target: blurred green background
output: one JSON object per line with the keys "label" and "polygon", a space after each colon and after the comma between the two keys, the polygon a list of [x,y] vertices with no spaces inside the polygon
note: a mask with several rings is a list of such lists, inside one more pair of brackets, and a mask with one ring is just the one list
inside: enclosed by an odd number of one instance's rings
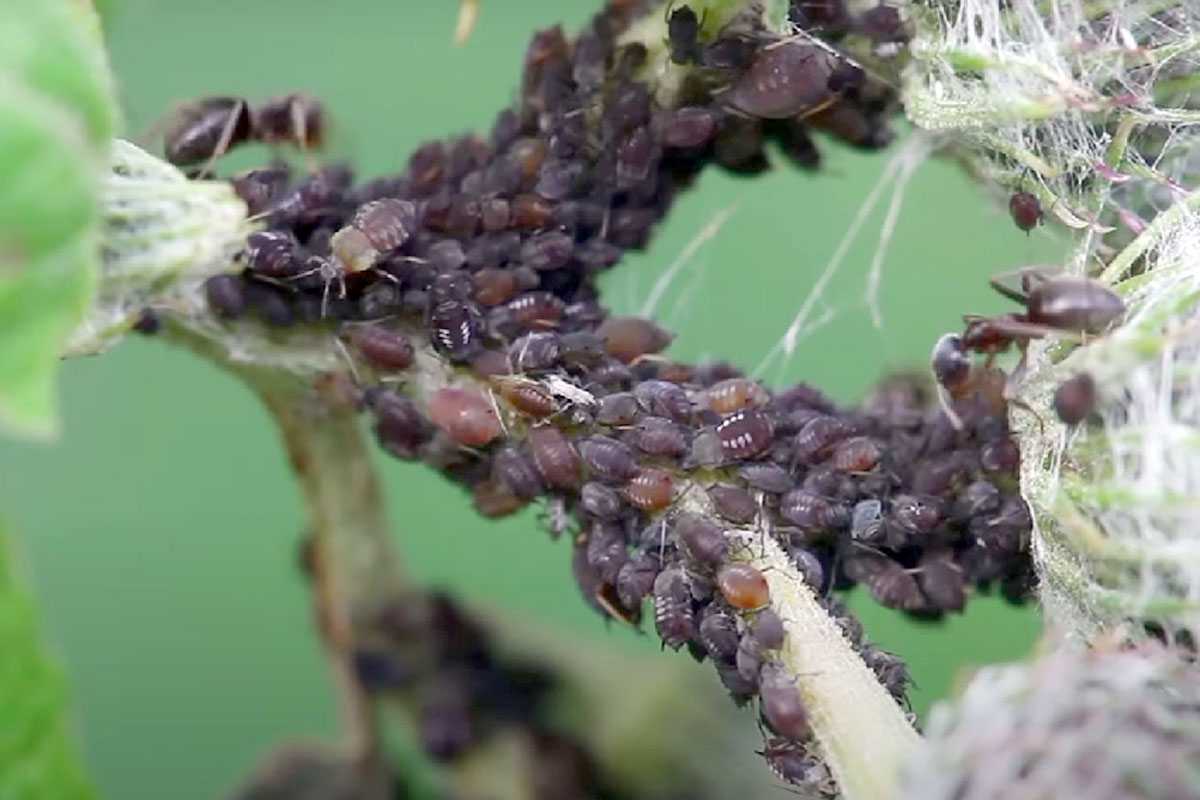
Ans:
{"label": "blurred green background", "polygon": [[[294,555],[302,514],[270,420],[241,386],[208,365],[154,341],[134,340],[101,358],[67,363],[63,385],[64,439],[49,448],[0,443],[0,508],[15,524],[49,632],[71,679],[86,757],[102,790],[110,798],[209,798],[228,788],[271,743],[285,736],[332,732],[334,712]],[[484,0],[478,30],[464,49],[450,45],[457,10],[455,0],[208,0],[116,0],[106,5],[107,29],[130,138],[146,131],[173,102],[205,94],[241,94],[254,99],[301,88],[324,99],[336,127],[331,151],[371,175],[400,168],[413,147],[423,139],[490,126],[491,117],[512,95],[525,42],[532,29],[558,21],[575,28],[601,0]],[[891,156],[852,153],[826,144],[824,167],[816,176],[787,167],[751,181],[709,172],[680,203],[647,252],[626,261],[608,277],[608,300],[618,310],[637,311],[659,275],[714,214],[736,204],[734,217],[682,272],[654,313],[680,333],[671,353],[687,360],[716,354],[750,367],[762,361],[799,307]],[[910,184],[883,266],[883,329],[874,328],[864,302],[867,274],[891,191],[887,191],[813,316],[827,322],[802,336],[793,358],[777,361],[763,374],[775,384],[805,379],[850,402],[887,370],[924,365],[932,342],[966,311],[990,312],[1005,305],[985,287],[988,274],[1051,257],[1059,248],[1047,234],[1020,235],[1001,210],[947,163],[928,162]],[[607,627],[576,598],[563,545],[550,543],[531,512],[500,524],[480,521],[460,493],[420,468],[381,460],[399,541],[414,575],[477,600],[615,647],[652,648],[654,640]],[[872,637],[908,658],[916,679],[915,707],[922,712],[972,665],[1021,656],[1037,636],[1036,614],[981,598],[966,615],[939,626],[911,624],[855,598]],[[239,167],[265,155],[253,151],[228,160]]]}

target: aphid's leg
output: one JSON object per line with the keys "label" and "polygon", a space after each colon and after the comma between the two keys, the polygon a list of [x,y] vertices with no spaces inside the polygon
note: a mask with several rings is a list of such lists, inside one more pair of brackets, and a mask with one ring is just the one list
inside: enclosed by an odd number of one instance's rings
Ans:
{"label": "aphid's leg", "polygon": [[361,386],[361,381],[352,356],[347,348],[338,335],[333,338],[335,345],[344,357],[350,372],[352,379],[356,386]]}
{"label": "aphid's leg", "polygon": [[211,170],[217,159],[226,153],[229,149],[238,120],[249,110],[245,100],[239,99],[231,110],[222,131],[221,135],[208,160],[200,171],[197,177],[212,177]]}
{"label": "aphid's leg", "polygon": [[398,287],[401,286],[401,281],[395,276],[379,267],[372,267],[371,270],[374,274],[390,282]]}

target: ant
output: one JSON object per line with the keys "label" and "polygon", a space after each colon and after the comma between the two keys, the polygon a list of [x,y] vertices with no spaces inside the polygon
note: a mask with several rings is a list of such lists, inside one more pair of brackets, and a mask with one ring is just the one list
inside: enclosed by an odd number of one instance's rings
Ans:
{"label": "ant", "polygon": [[176,166],[187,167],[206,162],[197,175],[208,175],[215,160],[239,145],[251,141],[272,145],[283,143],[293,144],[304,150],[321,147],[324,138],[325,118],[323,106],[319,101],[305,94],[292,93],[265,101],[253,107],[244,98],[219,96],[203,98],[186,103],[173,114],[164,135],[164,153],[167,160]]}
{"label": "ant", "polygon": [[989,283],[997,292],[1023,305],[1024,313],[1009,313],[991,317],[964,315],[966,325],[962,334],[948,333],[941,337],[933,350],[931,363],[945,407],[945,393],[953,397],[960,397],[972,388],[970,352],[986,353],[986,366],[990,366],[992,358],[1015,344],[1021,351],[1021,359],[1008,381],[1009,385],[1024,370],[1027,342],[1044,336],[1079,337],[1101,333],[1126,312],[1125,302],[1118,295],[1096,280],[1084,277],[1048,274],[1037,269],[1031,268],[1018,271],[1022,286],[1018,291],[995,277]]}

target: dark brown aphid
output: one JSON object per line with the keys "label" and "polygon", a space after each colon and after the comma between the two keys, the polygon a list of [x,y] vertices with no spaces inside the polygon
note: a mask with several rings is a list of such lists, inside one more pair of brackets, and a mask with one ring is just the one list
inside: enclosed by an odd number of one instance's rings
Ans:
{"label": "dark brown aphid", "polygon": [[640,411],[637,401],[633,394],[622,392],[604,396],[600,400],[597,416],[597,421],[605,425],[617,427],[624,427],[631,426],[638,418]]}
{"label": "dark brown aphid", "polygon": [[574,246],[574,240],[566,234],[555,232],[547,232],[532,237],[525,241],[521,249],[521,259],[523,264],[539,271],[559,269],[567,265],[570,261]]}
{"label": "dark brown aphid", "polygon": [[258,274],[273,278],[285,278],[297,272],[299,268],[296,255],[299,245],[294,235],[288,231],[265,230],[252,233],[248,236],[244,255],[245,263],[250,270]]}
{"label": "dark brown aphid", "polygon": [[695,624],[691,595],[683,568],[673,565],[659,573],[653,584],[656,629],[665,646],[677,650],[695,636]]}
{"label": "dark brown aphid", "polygon": [[609,520],[614,520],[620,517],[624,508],[620,495],[614,490],[598,482],[592,481],[583,485],[580,494],[580,507],[587,513],[600,519]]}
{"label": "dark brown aphid", "polygon": [[650,593],[661,570],[661,562],[655,552],[637,551],[621,569],[618,575],[616,585],[618,596],[624,608],[639,608],[643,600]]}
{"label": "dark brown aphid", "polygon": [[517,290],[516,278],[512,271],[495,268],[486,268],[473,273],[472,278],[475,290],[473,297],[478,304],[485,306],[496,306],[507,302],[513,297]]}
{"label": "dark brown aphid", "polygon": [[933,532],[941,522],[943,515],[943,504],[936,498],[928,496],[901,494],[894,497],[891,502],[890,520],[896,529],[910,535],[919,536]]}
{"label": "dark brown aphid", "polygon": [[853,540],[869,544],[879,544],[886,538],[882,502],[875,499],[869,499],[858,502],[853,509],[851,524],[851,536]]}
{"label": "dark brown aphid", "polygon": [[714,467],[723,463],[725,458],[720,438],[714,428],[704,428],[693,437],[691,448],[684,462],[686,467]]}
{"label": "dark brown aphid", "polygon": [[538,469],[531,459],[513,447],[506,447],[497,452],[493,462],[493,474],[497,480],[503,482],[517,496],[527,500],[536,497],[542,493],[543,489],[542,481]]}
{"label": "dark brown aphid", "polygon": [[226,320],[236,319],[243,315],[247,308],[247,301],[244,284],[241,278],[235,275],[217,275],[209,278],[204,282],[205,297],[210,308],[216,316]]}
{"label": "dark brown aphid", "polygon": [[531,429],[528,434],[529,446],[538,471],[549,487],[566,490],[577,488],[581,481],[581,465],[579,456],[574,447],[560,430],[552,426],[542,426]]}
{"label": "dark brown aphid", "polygon": [[727,689],[734,704],[740,708],[745,706],[755,695],[757,688],[757,682],[748,680],[741,675],[735,664],[728,664],[716,661],[715,665],[718,676],[723,686]]}
{"label": "dark brown aphid", "polygon": [[536,194],[522,194],[516,196],[510,203],[510,213],[511,223],[515,228],[527,230],[534,230],[545,227],[552,220],[553,210],[553,205]]}
{"label": "dark brown aphid", "polygon": [[790,473],[785,469],[777,464],[769,463],[755,463],[742,465],[738,471],[738,475],[751,487],[760,491],[776,494],[784,494],[793,488],[794,481]]}
{"label": "dark brown aphid", "polygon": [[558,335],[549,331],[527,334],[514,341],[509,350],[509,357],[515,369],[520,372],[544,371],[553,367],[558,363],[560,352]]}
{"label": "dark brown aphid", "polygon": [[592,474],[603,481],[611,483],[621,483],[632,479],[638,474],[638,464],[633,452],[627,445],[615,439],[597,434],[579,443],[579,450],[584,463]]}
{"label": "dark brown aphid", "polygon": [[770,602],[770,590],[766,578],[757,568],[745,563],[734,563],[723,566],[717,573],[717,584],[723,597],[734,608],[745,611],[753,611],[764,607]]}
{"label": "dark brown aphid", "polygon": [[639,317],[610,317],[597,328],[597,333],[603,341],[606,351],[615,358],[625,363],[630,363],[645,355],[659,353],[669,345],[673,337],[653,322]]}
{"label": "dark brown aphid", "polygon": [[350,342],[374,368],[385,370],[403,370],[412,365],[414,358],[414,349],[406,336],[379,325],[359,325],[348,329],[346,336]]}
{"label": "dark brown aphid", "polygon": [[517,376],[502,376],[492,380],[501,396],[521,412],[536,418],[543,418],[551,415],[559,411],[559,406],[553,395],[538,382]]}
{"label": "dark brown aphid", "polygon": [[774,432],[773,423],[768,415],[757,409],[745,409],[724,417],[716,428],[724,454],[729,460],[738,460],[752,458],[765,452],[770,446]]}
{"label": "dark brown aphid", "polygon": [[632,189],[647,181],[656,165],[660,152],[647,125],[634,130],[619,143],[617,150],[616,175],[617,188],[624,190]]}
{"label": "dark brown aphid", "polygon": [[544,329],[556,327],[564,315],[565,305],[559,298],[549,292],[535,291],[524,293],[507,304],[506,308],[510,311],[515,322],[524,329]]}
{"label": "dark brown aphid", "polygon": [[[906,611],[914,611],[922,609],[925,605],[925,601],[914,577],[898,563],[889,559],[879,557],[871,559],[872,566],[861,579],[877,602],[886,607]],[[850,567],[860,557],[856,556],[847,561],[847,570],[849,575]]]}
{"label": "dark brown aphid", "polygon": [[728,552],[728,546],[722,527],[699,515],[691,513],[682,513],[675,520],[674,531],[684,551],[691,560],[701,565],[716,566],[723,562]]}
{"label": "dark brown aphid", "polygon": [[472,502],[478,513],[487,518],[501,518],[515,513],[525,506],[528,501],[515,495],[505,483],[490,478],[476,482],[472,489]]}
{"label": "dark brown aphid", "polygon": [[355,229],[361,231],[376,250],[385,254],[404,245],[415,231],[417,215],[415,206],[411,202],[390,198],[365,203],[356,210],[351,223]]}
{"label": "dark brown aphid", "polygon": [[835,446],[829,462],[833,468],[844,472],[857,473],[869,472],[876,467],[881,456],[881,449],[879,443],[868,437],[852,437],[841,442]]}
{"label": "dark brown aphid", "polygon": [[664,126],[663,135],[664,145],[671,148],[688,149],[699,148],[708,144],[716,134],[718,118],[716,112],[704,106],[688,106],[673,111]]}
{"label": "dark brown aphid", "polygon": [[740,77],[723,99],[733,107],[754,117],[773,119],[786,119],[820,108],[833,100],[827,86],[834,67],[831,57],[821,48],[801,40],[792,40],[761,49],[748,70]]}
{"label": "dark brown aphid", "polygon": [[448,387],[435,391],[429,401],[429,415],[432,423],[447,434],[458,444],[470,447],[482,447],[500,436],[503,431],[491,401],[481,393],[472,389]]}
{"label": "dark brown aphid", "polygon": [[641,407],[651,414],[686,424],[690,422],[692,414],[692,406],[686,392],[676,384],[660,380],[646,380],[637,384],[633,389],[633,393]]}
{"label": "dark brown aphid", "polygon": [[708,654],[714,661],[730,663],[735,659],[740,639],[737,628],[737,622],[734,616],[723,610],[719,604],[710,604],[705,610],[698,629],[699,637]]}
{"label": "dark brown aphid", "polygon": [[598,574],[603,582],[612,583],[616,581],[620,570],[628,560],[628,554],[624,538],[620,526],[613,522],[597,521],[588,528],[586,551],[588,563]]}
{"label": "dark brown aphid", "polygon": [[430,337],[434,347],[452,361],[469,361],[480,349],[478,317],[469,305],[453,299],[439,302],[430,313]]}
{"label": "dark brown aphid", "polygon": [[169,162],[177,166],[189,166],[217,159],[233,147],[250,140],[252,133],[252,122],[248,104],[244,99],[231,97],[208,97],[186,104],[177,111],[164,136],[164,155]]}
{"label": "dark brown aphid", "polygon": [[790,557],[804,581],[816,592],[820,592],[825,587],[825,569],[820,559],[810,550],[802,546],[790,546],[787,551]]}
{"label": "dark brown aphid", "polygon": [[665,509],[672,503],[674,496],[674,481],[670,472],[654,468],[644,468],[625,485],[623,492],[625,499],[632,505],[646,512],[656,512]]}
{"label": "dark brown aphid", "polygon": [[249,215],[259,215],[271,206],[272,202],[285,188],[289,178],[289,171],[285,168],[250,169],[233,177],[230,182],[235,192],[246,204]]}
{"label": "dark brown aphid", "polygon": [[898,8],[882,3],[863,12],[858,18],[856,26],[860,32],[867,36],[876,44],[897,43],[907,41],[908,35],[904,28],[903,22]]}
{"label": "dark brown aphid", "polygon": [[805,489],[801,488],[790,491],[780,501],[780,516],[800,528],[802,532],[813,535],[844,527],[849,521],[846,509],[824,497]]}
{"label": "dark brown aphid", "polygon": [[775,650],[782,647],[786,634],[783,622],[774,610],[767,608],[758,612],[755,617],[751,626],[752,634],[764,650]]}
{"label": "dark brown aphid", "polygon": [[735,658],[735,663],[738,673],[747,681],[757,688],[763,661],[763,648],[756,638],[747,629],[741,636]]}
{"label": "dark brown aphid", "polygon": [[827,458],[838,443],[852,435],[854,429],[840,418],[828,415],[823,415],[814,418],[807,422],[794,438],[795,458],[802,463],[815,464]]}
{"label": "dark brown aphid", "polygon": [[1084,421],[1095,409],[1097,397],[1095,383],[1089,373],[1080,373],[1059,385],[1054,394],[1053,403],[1056,414],[1062,422],[1068,425],[1076,425]]}
{"label": "dark brown aphid", "polygon": [[1020,454],[1019,447],[1013,439],[1006,437],[984,443],[980,450],[980,464],[984,470],[994,473],[1003,473],[1016,474],[1020,466]]}
{"label": "dark brown aphid", "polygon": [[921,590],[932,607],[941,611],[961,611],[965,606],[966,600],[965,577],[963,570],[955,561],[953,551],[948,549],[930,550],[922,556],[917,569],[917,576]]}
{"label": "dark brown aphid", "polygon": [[367,406],[375,416],[375,431],[377,439],[385,451],[398,458],[406,460],[417,458],[417,449],[430,435],[428,424],[410,399],[390,390],[372,389],[363,396]]}
{"label": "dark brown aphid", "polygon": [[803,741],[809,737],[811,731],[808,721],[808,716],[798,689],[789,675],[779,665],[769,664],[763,667],[760,678],[760,691],[762,716],[767,725],[778,735],[794,741]]}
{"label": "dark brown aphid", "polygon": [[907,666],[901,658],[896,655],[871,645],[867,645],[862,648],[863,659],[866,664],[876,675],[880,682],[898,701],[907,702],[907,689],[911,682]]}
{"label": "dark brown aphid", "polygon": [[1042,223],[1043,213],[1039,200],[1031,193],[1020,191],[1012,194],[1009,200],[1009,212],[1016,226],[1027,233]]}
{"label": "dark brown aphid", "polygon": [[758,509],[753,497],[746,491],[739,487],[722,484],[717,484],[709,488],[708,493],[713,502],[715,510],[719,515],[732,522],[739,524],[749,524],[755,519]]}
{"label": "dark brown aphid", "polygon": [[700,52],[699,37],[701,21],[693,9],[687,5],[682,5],[669,11],[667,22],[669,52],[671,61],[678,65],[693,63],[699,60]]}
{"label": "dark brown aphid", "polygon": [[672,421],[663,417],[647,416],[639,419],[630,439],[638,449],[647,454],[671,457],[683,456],[688,450],[688,441],[685,433],[679,425]]}
{"label": "dark brown aphid", "polygon": [[770,396],[760,384],[747,378],[731,378],[717,383],[707,389],[705,393],[709,407],[715,412],[722,415],[728,414],[747,408],[765,406],[770,400]]}
{"label": "dark brown aphid", "polygon": [[809,755],[799,743],[785,738],[771,738],[765,744],[764,749],[760,752],[772,773],[782,782],[801,787],[810,787],[818,792],[817,797],[835,796],[832,777],[826,767],[817,759]]}

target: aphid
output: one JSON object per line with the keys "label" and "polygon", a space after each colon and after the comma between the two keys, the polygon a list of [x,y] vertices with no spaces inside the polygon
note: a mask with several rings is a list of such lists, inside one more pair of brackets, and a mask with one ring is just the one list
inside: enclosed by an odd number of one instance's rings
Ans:
{"label": "aphid", "polygon": [[[925,600],[913,575],[898,563],[889,559],[879,557],[870,559],[872,565],[861,579],[875,600],[885,607],[906,611],[914,611],[922,609],[925,605]],[[847,574],[850,574],[850,568],[860,557],[856,556],[847,560]]]}
{"label": "aphid", "polygon": [[633,388],[633,394],[642,408],[653,415],[670,419],[685,424],[690,422],[692,414],[692,405],[685,391],[676,384],[660,380],[647,380],[639,383]]}
{"label": "aphid", "polygon": [[756,568],[748,564],[738,562],[724,565],[717,573],[717,585],[726,601],[737,610],[750,611],[765,607],[770,602],[770,590],[765,576]]}
{"label": "aphid", "polygon": [[653,584],[656,629],[665,646],[678,650],[696,635],[691,595],[683,569],[678,566],[672,566],[659,573]]}
{"label": "aphid", "polygon": [[735,665],[716,662],[715,667],[723,686],[728,690],[731,698],[737,707],[742,708],[754,697],[757,687],[756,681],[747,680],[741,674]]}
{"label": "aphid", "polygon": [[672,112],[664,125],[662,134],[664,146],[673,148],[686,149],[700,148],[708,144],[716,134],[718,117],[716,112],[704,106],[686,106]]}
{"label": "aphid", "polygon": [[482,393],[472,389],[448,387],[435,391],[429,400],[429,415],[432,423],[447,434],[458,444],[469,447],[482,447],[499,437],[503,430],[492,404]]}
{"label": "aphid", "polygon": [[789,40],[760,50],[749,68],[722,98],[732,107],[754,117],[770,119],[785,119],[821,108],[833,99],[828,89],[828,83],[835,63],[823,49],[802,40]]}
{"label": "aphid", "polygon": [[526,500],[535,498],[542,493],[543,487],[538,469],[531,459],[513,447],[505,447],[497,452],[493,461],[493,474],[496,479],[504,484],[517,496]]}
{"label": "aphid", "polygon": [[433,243],[425,252],[425,258],[433,269],[440,273],[450,273],[463,267],[466,262],[466,256],[461,243],[453,239],[445,239]]}
{"label": "aphid", "polygon": [[426,690],[426,696],[421,700],[417,722],[417,733],[423,749],[434,761],[445,762],[451,761],[467,749],[476,736],[470,713],[466,688],[448,679]]}
{"label": "aphid", "polygon": [[612,522],[596,521],[588,529],[586,552],[588,563],[597,573],[603,582],[608,583],[615,582],[620,570],[629,559],[623,534],[619,526]]}
{"label": "aphid", "polygon": [[705,428],[697,433],[692,440],[692,445],[685,462],[685,466],[692,467],[712,467],[720,465],[725,459],[721,439],[714,428]]}
{"label": "aphid", "polygon": [[285,278],[298,271],[296,252],[299,245],[294,235],[288,231],[278,231],[266,230],[253,232],[248,236],[244,253],[245,262],[248,268],[257,274],[272,278]]}
{"label": "aphid", "polygon": [[476,482],[472,489],[472,498],[473,504],[478,513],[487,518],[498,518],[510,515],[518,511],[526,505],[528,501],[515,495],[507,485],[500,481],[490,478]]}
{"label": "aphid", "polygon": [[766,762],[770,770],[780,781],[797,786],[812,787],[819,793],[813,796],[835,796],[835,792],[825,792],[823,786],[832,785],[832,778],[825,767],[816,759],[808,755],[803,747],[797,742],[784,738],[769,738],[760,754]]}
{"label": "aphid", "polygon": [[635,129],[619,143],[617,149],[616,172],[616,183],[618,189],[626,190],[634,188],[648,179],[659,157],[659,151],[647,125]]}
{"label": "aphid", "polygon": [[761,454],[768,449],[771,444],[774,433],[773,423],[768,415],[757,409],[745,409],[723,417],[716,429],[724,455],[731,460],[739,460],[752,458]]}
{"label": "aphid", "polygon": [[[602,342],[593,332],[585,330],[581,330],[563,334],[560,339],[562,362],[569,367],[578,367],[583,368],[590,367],[603,361],[605,356]],[[576,315],[572,314],[573,320]]]}
{"label": "aphid", "polygon": [[671,343],[673,337],[653,322],[639,317],[610,317],[601,324],[595,333],[602,338],[606,350],[610,355],[625,363],[630,363],[646,355],[661,352]]}
{"label": "aphid", "polygon": [[1018,191],[1011,195],[1008,206],[1010,214],[1016,226],[1021,230],[1027,233],[1040,224],[1043,218],[1043,210],[1037,197],[1028,192]]}
{"label": "aphid", "polygon": [[836,445],[830,458],[830,464],[834,469],[851,473],[862,473],[871,471],[877,466],[881,455],[881,448],[875,440],[868,437],[852,437],[841,442]]}
{"label": "aphid", "polygon": [[738,475],[751,487],[760,491],[776,494],[784,494],[793,488],[794,481],[790,473],[785,469],[777,464],[769,463],[754,463],[741,466],[738,470]]}
{"label": "aphid", "polygon": [[663,510],[672,503],[674,496],[674,481],[670,472],[656,468],[643,468],[626,485],[623,490],[624,497],[632,505],[646,512],[655,512]]}
{"label": "aphid", "polygon": [[378,441],[385,451],[398,458],[408,460],[416,458],[418,447],[429,438],[428,424],[410,399],[390,390],[372,389],[365,393],[364,401],[375,417],[375,433]]}
{"label": "aphid", "polygon": [[932,607],[942,611],[961,611],[966,603],[965,577],[962,568],[955,563],[953,551],[948,549],[929,550],[921,556],[917,571],[917,577],[921,590]]}
{"label": "aphid", "polygon": [[502,397],[520,411],[535,418],[544,418],[559,411],[559,405],[551,393],[538,382],[516,376],[502,376],[491,380]]}
{"label": "aphid", "polygon": [[829,415],[822,415],[808,421],[794,438],[795,456],[800,463],[815,464],[822,461],[830,455],[835,445],[853,434],[852,426],[840,418]]}
{"label": "aphid", "polygon": [[909,37],[904,28],[903,22],[898,8],[881,3],[865,11],[858,16],[856,28],[870,39],[877,45],[882,44],[905,42]]}
{"label": "aphid", "polygon": [[1005,473],[1016,474],[1020,466],[1020,454],[1019,447],[1013,439],[1007,437],[987,442],[980,448],[980,464],[985,471],[996,473]]}
{"label": "aphid", "polygon": [[384,370],[405,370],[414,362],[414,349],[406,336],[379,325],[369,325],[357,325],[348,329],[346,336],[351,343],[373,367]]}
{"label": "aphid", "polygon": [[651,591],[661,570],[661,562],[656,554],[646,551],[637,551],[621,568],[618,574],[616,584],[618,597],[624,608],[637,608]]}
{"label": "aphid", "polygon": [[843,527],[849,522],[848,515],[843,507],[833,503],[829,500],[806,489],[801,488],[792,490],[783,496],[780,503],[780,516],[800,528],[805,534],[814,535]]}
{"label": "aphid", "polygon": [[735,656],[735,663],[738,673],[748,682],[757,688],[763,661],[763,648],[756,638],[747,630],[741,636]]}
{"label": "aphid", "polygon": [[943,504],[936,498],[928,496],[901,494],[892,498],[889,519],[896,529],[910,535],[919,536],[933,532],[943,519]]}
{"label": "aphid", "polygon": [[1067,425],[1077,425],[1086,419],[1094,411],[1097,397],[1095,383],[1089,373],[1079,373],[1060,384],[1054,393],[1053,407],[1060,420]]}
{"label": "aphid", "polygon": [[247,308],[247,301],[244,282],[239,276],[224,274],[213,276],[205,280],[204,285],[205,296],[209,306],[215,315],[225,320],[235,320],[244,314]]}
{"label": "aphid", "polygon": [[162,321],[156,312],[149,308],[144,308],[139,312],[137,317],[131,326],[131,329],[145,336],[150,336],[158,333],[161,329]]}
{"label": "aphid", "polygon": [[709,387],[705,392],[708,405],[714,412],[724,415],[747,408],[765,406],[770,400],[770,395],[758,382],[749,379],[737,377],[721,381]]}
{"label": "aphid", "polygon": [[524,329],[544,329],[556,327],[563,316],[565,305],[559,298],[549,292],[536,291],[524,293],[507,304],[506,308],[510,311],[515,322]]}
{"label": "aphid", "polygon": [[716,566],[723,562],[728,552],[728,545],[722,528],[718,525],[702,516],[692,513],[682,513],[675,519],[674,532],[688,558],[694,562],[707,566]]}
{"label": "aphid", "polygon": [[512,343],[509,349],[509,358],[516,370],[522,372],[532,372],[550,369],[558,363],[560,353],[559,342],[557,334],[550,332],[528,333]]}
{"label": "aphid", "polygon": [[798,689],[789,675],[780,665],[768,664],[763,667],[760,677],[761,710],[764,721],[778,735],[794,741],[805,741],[809,736],[811,731],[808,721],[808,716]]}
{"label": "aphid", "polygon": [[244,99],[231,97],[208,97],[188,103],[178,109],[164,135],[164,155],[169,162],[177,166],[190,166],[203,162],[215,160],[237,145],[250,140],[252,133],[252,122],[248,104]]}
{"label": "aphid", "polygon": [[[538,179],[534,187],[534,192],[547,200],[556,201],[564,201],[571,197],[580,195],[586,187],[587,166],[582,162],[566,158],[553,158],[545,161],[540,170]],[[575,204],[561,203],[555,210],[560,223],[566,208],[571,208]]]}
{"label": "aphid", "polygon": [[825,587],[825,569],[817,555],[810,550],[802,546],[793,546],[788,548],[789,556],[803,579],[814,591],[819,592]]}
{"label": "aphid", "polygon": [[636,399],[632,393],[621,392],[604,396],[600,400],[596,418],[601,424],[617,427],[626,427],[632,425],[639,416],[640,410]]}
{"label": "aphid", "polygon": [[275,198],[285,187],[289,178],[289,171],[284,168],[250,169],[233,177],[230,181],[235,193],[246,203],[248,214],[252,216],[259,215],[268,209]]}
{"label": "aphid", "polygon": [[476,302],[484,306],[496,306],[508,302],[517,291],[516,278],[512,271],[494,268],[486,268],[473,273],[472,278],[475,290],[472,296]]}
{"label": "aphid", "polygon": [[632,479],[638,472],[637,461],[631,449],[622,442],[606,436],[596,435],[583,440],[579,443],[579,451],[584,463],[592,475],[603,481],[611,483],[621,483]]}
{"label": "aphid", "polygon": [[373,247],[381,253],[387,253],[404,245],[412,235],[416,227],[417,211],[412,202],[389,198],[364,203],[354,213],[351,224],[364,234]]}
{"label": "aphid", "polygon": [[751,626],[751,633],[764,650],[775,650],[781,648],[786,635],[784,624],[778,615],[774,610],[767,608],[757,612]]}
{"label": "aphid", "polygon": [[746,491],[739,487],[723,484],[716,484],[708,489],[708,494],[714,505],[716,512],[726,519],[737,524],[749,524],[755,519],[758,509],[753,497]]}
{"label": "aphid", "polygon": [[480,349],[478,316],[468,304],[455,300],[445,300],[436,304],[430,313],[429,323],[431,340],[435,348],[452,361],[461,362],[469,361]]}
{"label": "aphid", "polygon": [[538,471],[548,486],[559,489],[568,490],[576,488],[581,483],[581,465],[579,455],[572,444],[559,429],[552,426],[539,426],[531,429],[528,434],[528,440],[533,459]]}
{"label": "aphid", "polygon": [[511,225],[517,229],[534,230],[545,227],[552,220],[553,206],[548,201],[535,194],[520,194],[513,198],[510,204]]}
{"label": "aphid", "polygon": [[722,609],[718,604],[711,604],[706,608],[699,625],[698,632],[700,640],[708,654],[716,662],[732,663],[735,659],[740,639],[735,617]]}
{"label": "aphid", "polygon": [[[395,284],[381,282],[368,287],[359,298],[358,302],[359,316],[364,319],[382,319],[398,312],[402,304],[402,293]],[[321,311],[319,303],[316,308],[315,319],[321,319]]]}
{"label": "aphid", "polygon": [[646,416],[638,420],[632,434],[631,440],[640,451],[653,455],[676,457],[681,456],[688,451],[688,439],[680,426],[668,419],[652,416]]}
{"label": "aphid", "polygon": [[862,648],[861,652],[864,662],[876,675],[880,682],[894,698],[903,702],[907,702],[907,690],[911,680],[907,667],[902,659],[898,656],[872,645],[867,645]]}
{"label": "aphid", "polygon": [[547,232],[531,237],[521,246],[521,259],[523,264],[539,271],[553,270],[566,266],[570,261],[574,245],[574,239],[566,234],[555,232]]}
{"label": "aphid", "polygon": [[592,481],[583,485],[580,494],[580,507],[587,513],[600,519],[611,520],[617,519],[621,516],[624,506],[620,496],[616,491],[598,482]]}
{"label": "aphid", "polygon": [[668,43],[671,61],[679,66],[698,61],[700,53],[699,36],[701,25],[701,20],[690,6],[683,5],[670,11],[667,21]]}

